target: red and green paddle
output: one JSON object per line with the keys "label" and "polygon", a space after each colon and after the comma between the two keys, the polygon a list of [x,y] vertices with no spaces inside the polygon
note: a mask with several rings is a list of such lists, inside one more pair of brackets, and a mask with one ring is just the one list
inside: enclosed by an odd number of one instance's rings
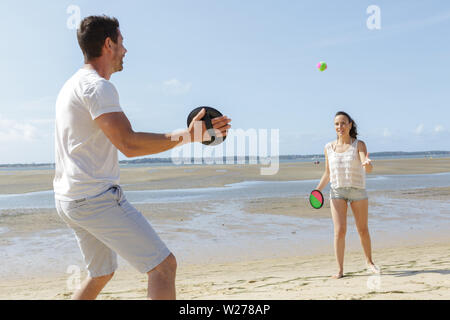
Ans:
{"label": "red and green paddle", "polygon": [[324,199],[323,195],[320,190],[318,190],[316,189],[311,192],[309,199],[309,201],[312,207],[316,209],[320,209],[323,205],[324,203]]}

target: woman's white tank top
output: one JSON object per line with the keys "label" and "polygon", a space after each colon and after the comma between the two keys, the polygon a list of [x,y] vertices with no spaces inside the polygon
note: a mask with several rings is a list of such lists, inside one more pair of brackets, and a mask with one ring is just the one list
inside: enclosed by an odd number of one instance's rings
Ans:
{"label": "woman's white tank top", "polygon": [[328,143],[325,147],[327,151],[328,162],[330,171],[330,183],[332,188],[348,187],[352,187],[361,189],[365,189],[365,172],[358,155],[358,141],[356,138],[347,151],[339,153],[334,151],[332,142]]}

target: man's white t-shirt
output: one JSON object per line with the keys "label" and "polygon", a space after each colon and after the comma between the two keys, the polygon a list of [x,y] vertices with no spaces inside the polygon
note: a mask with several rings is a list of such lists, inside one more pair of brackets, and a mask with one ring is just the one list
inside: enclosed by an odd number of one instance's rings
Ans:
{"label": "man's white t-shirt", "polygon": [[97,195],[108,189],[112,185],[119,183],[118,150],[110,141],[96,123],[94,119],[105,113],[114,112],[122,112],[119,101],[119,95],[113,84],[109,81],[103,78],[94,70],[81,68],[65,83],[58,96],[56,103],[55,142],[55,175],[53,183],[56,200],[76,200]]}

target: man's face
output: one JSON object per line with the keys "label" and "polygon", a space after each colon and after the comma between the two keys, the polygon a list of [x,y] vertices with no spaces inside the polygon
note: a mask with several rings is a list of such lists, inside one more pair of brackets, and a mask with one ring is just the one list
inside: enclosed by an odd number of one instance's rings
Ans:
{"label": "man's face", "polygon": [[118,29],[118,37],[117,44],[113,42],[112,43],[112,48],[113,56],[112,54],[113,64],[113,68],[114,72],[121,71],[123,70],[123,59],[127,51],[125,47],[123,45],[123,37],[120,31],[120,29]]}

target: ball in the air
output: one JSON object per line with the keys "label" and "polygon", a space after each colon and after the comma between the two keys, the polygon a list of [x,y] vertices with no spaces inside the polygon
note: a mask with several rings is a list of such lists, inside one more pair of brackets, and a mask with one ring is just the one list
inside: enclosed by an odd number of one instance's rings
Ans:
{"label": "ball in the air", "polygon": [[327,69],[327,64],[323,61],[322,61],[318,63],[317,66],[317,67],[321,72]]}

